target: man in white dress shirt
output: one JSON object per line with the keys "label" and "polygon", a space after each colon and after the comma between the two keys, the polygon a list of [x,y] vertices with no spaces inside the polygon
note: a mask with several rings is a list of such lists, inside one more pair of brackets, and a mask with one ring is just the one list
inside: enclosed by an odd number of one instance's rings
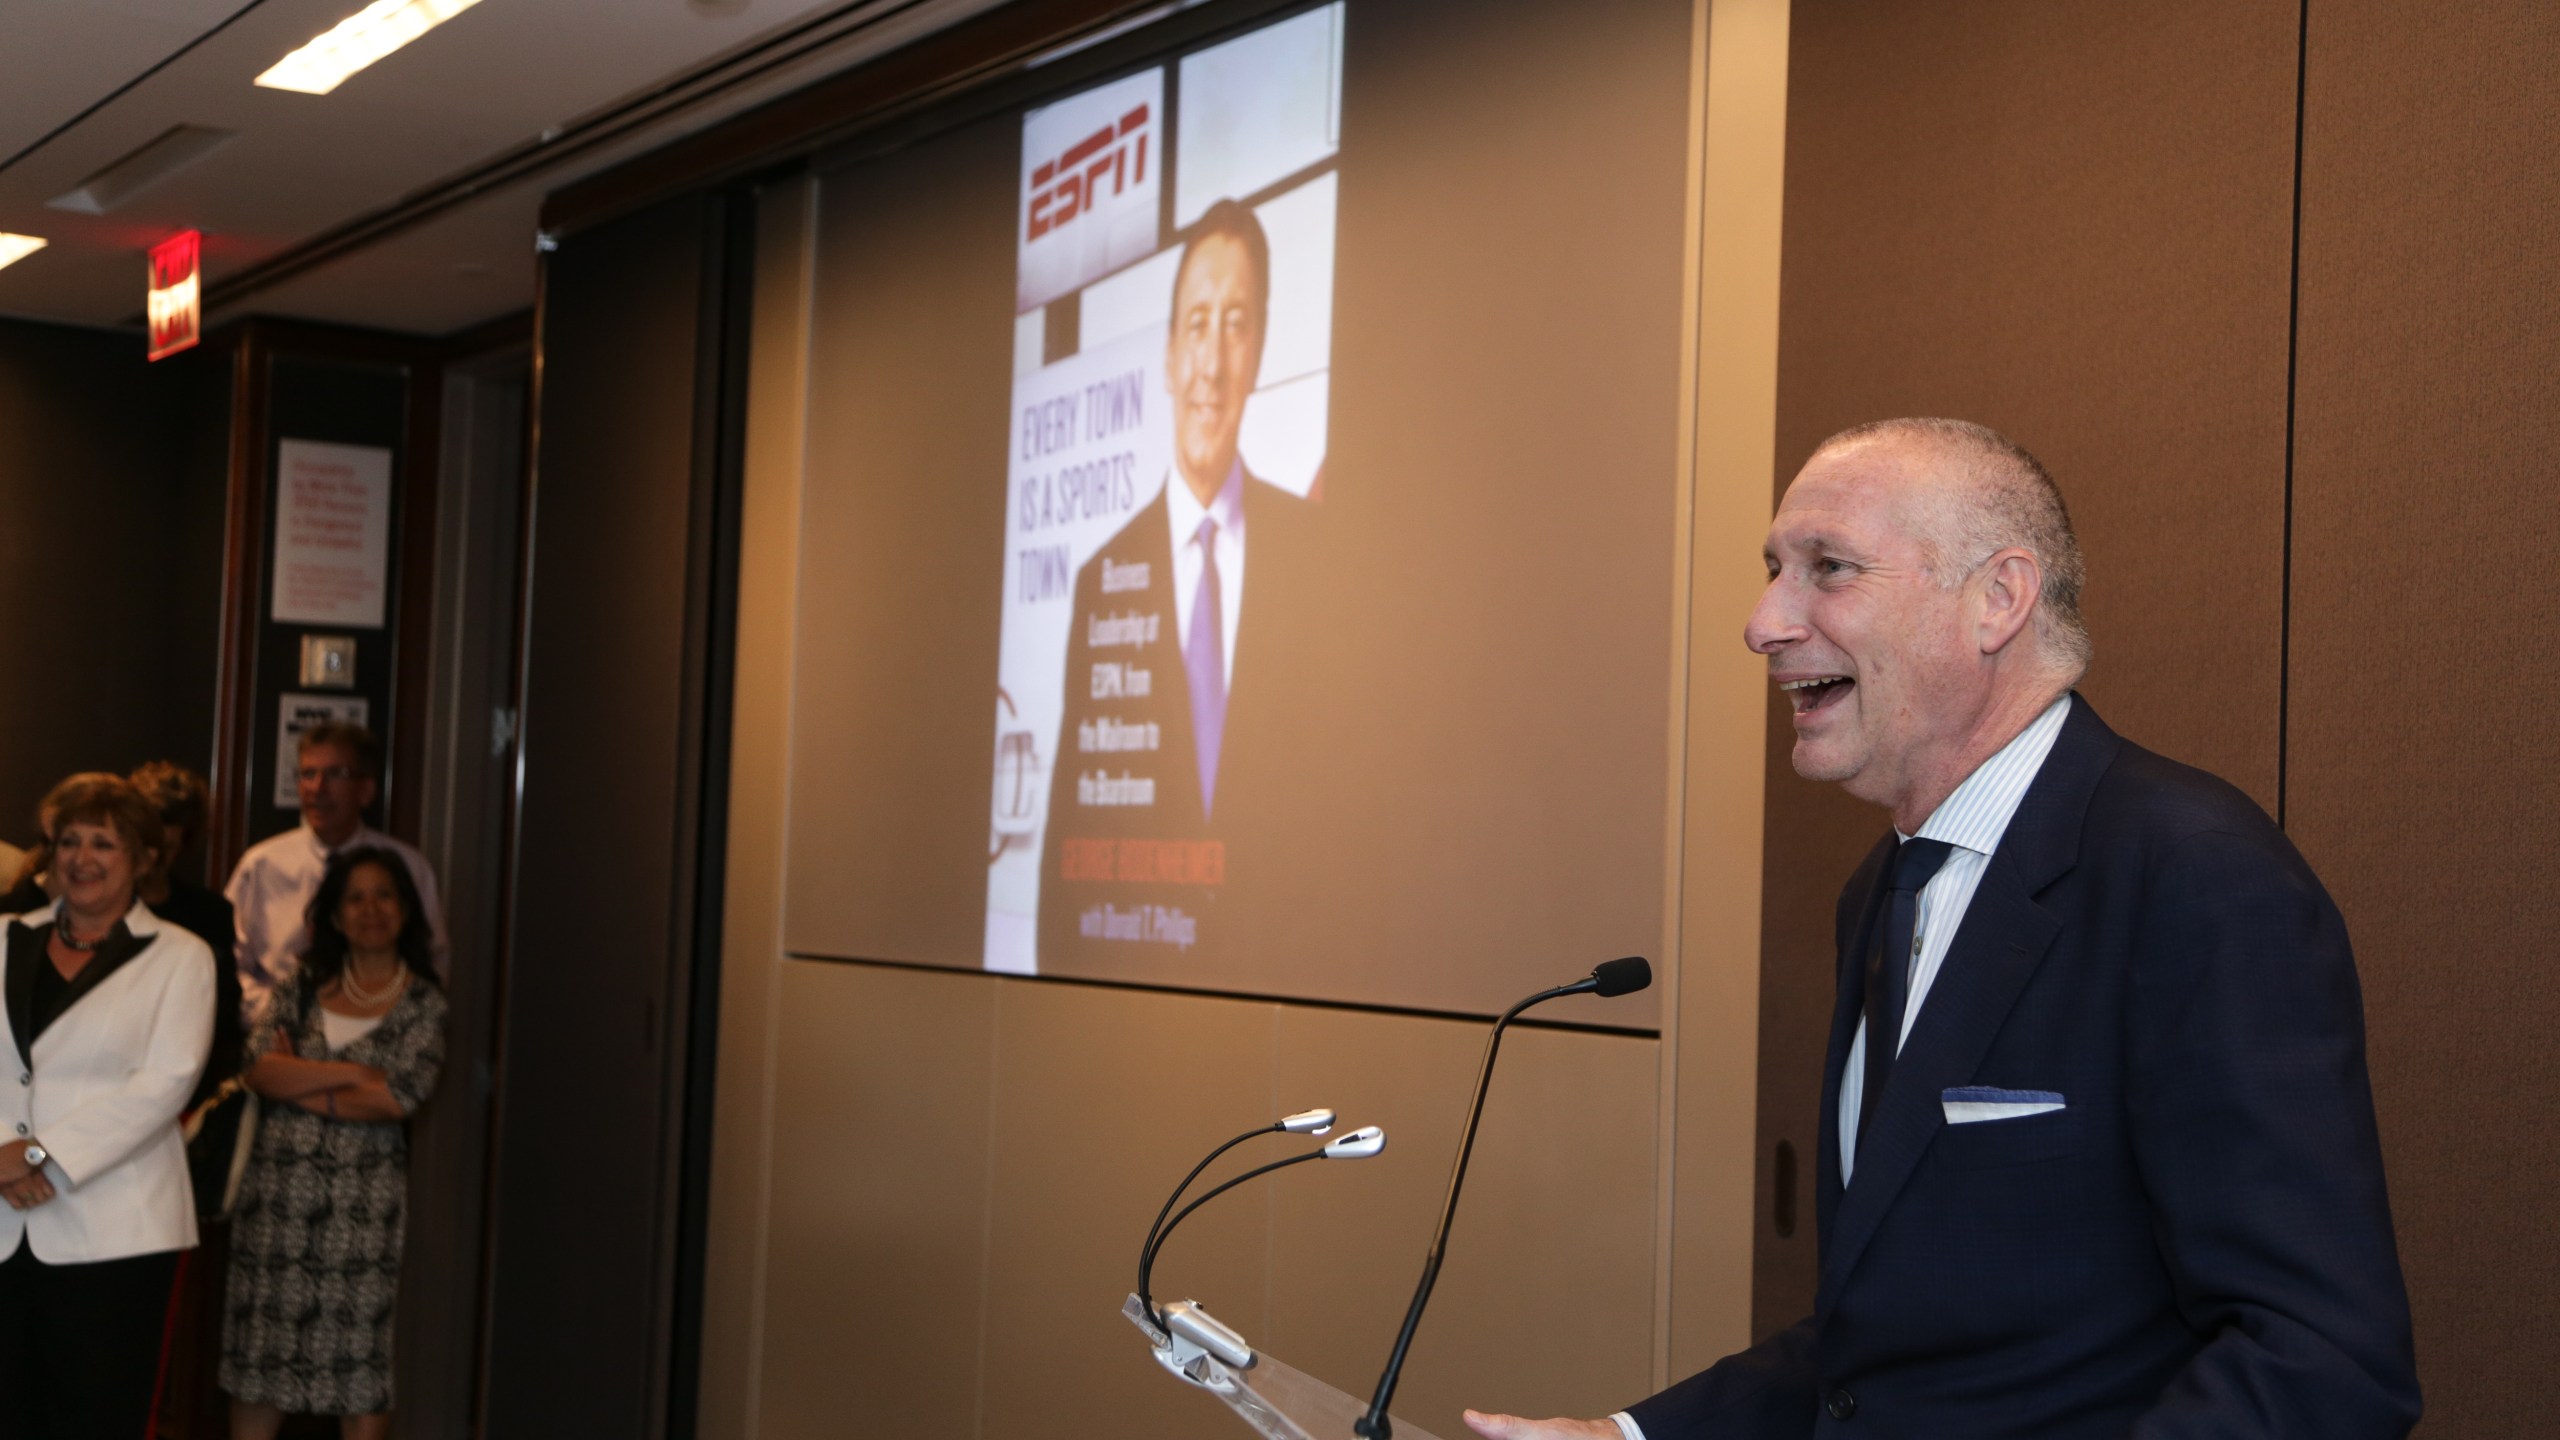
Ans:
{"label": "man in white dress shirt", "polygon": [[378,793],[381,747],[369,731],[354,725],[329,723],[304,733],[299,742],[297,786],[303,824],[251,847],[239,860],[225,891],[235,910],[244,1011],[252,1018],[262,1011],[270,992],[292,980],[305,939],[307,910],[332,856],[345,848],[385,848],[401,857],[416,884],[434,935],[434,953],[440,973],[447,965],[447,939],[434,875],[425,857],[414,848],[363,824],[363,815]]}
{"label": "man in white dress shirt", "polygon": [[2090,652],[2077,607],[2083,564],[2057,489],[2036,459],[1997,433],[1958,421],[1901,419],[1847,430],[1819,447],[1788,490],[1766,540],[1770,582],[1744,633],[1791,704],[1795,770],[1886,809],[1892,824],[1842,894],[1816,1187],[1821,1279],[1811,1316],[1606,1420],[1533,1420],[1468,1412],[1469,1427],[1494,1440],[1770,1440],[1774,1437],[1963,1436],[1967,1440],[2388,1439],[2405,1435],[2419,1412],[2409,1315],[2385,1193],[2352,957],[2339,911],[2269,817],[2236,788],[2118,738],[2074,690]]}

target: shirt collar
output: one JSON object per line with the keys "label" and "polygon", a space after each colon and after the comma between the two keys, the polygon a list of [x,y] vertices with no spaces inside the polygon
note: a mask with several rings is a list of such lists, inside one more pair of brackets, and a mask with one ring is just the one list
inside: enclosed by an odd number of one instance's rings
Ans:
{"label": "shirt collar", "polygon": [[1215,517],[1222,533],[1241,540],[1245,522],[1242,510],[1243,474],[1240,457],[1232,463],[1226,479],[1210,504],[1203,507],[1177,464],[1169,469],[1166,485],[1173,544],[1177,553],[1195,540],[1203,516]]}
{"label": "shirt collar", "polygon": [[1916,838],[1939,840],[1987,856],[1993,852],[2055,742],[2070,708],[2071,696],[2067,692],[1967,777],[1920,826]]}
{"label": "shirt collar", "polygon": [[314,854],[324,860],[346,849],[363,847],[378,843],[379,836],[362,822],[340,845],[332,846],[323,841],[308,823],[299,824],[297,828]]}

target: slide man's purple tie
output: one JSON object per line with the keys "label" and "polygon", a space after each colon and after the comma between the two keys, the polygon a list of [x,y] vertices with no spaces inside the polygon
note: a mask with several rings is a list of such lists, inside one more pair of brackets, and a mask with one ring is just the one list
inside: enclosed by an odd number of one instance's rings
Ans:
{"label": "slide man's purple tie", "polygon": [[1189,687],[1193,735],[1204,817],[1211,810],[1217,773],[1227,697],[1220,573],[1214,548],[1218,527],[1215,517],[1204,517],[1196,534],[1203,562],[1192,609],[1191,628],[1183,650]]}

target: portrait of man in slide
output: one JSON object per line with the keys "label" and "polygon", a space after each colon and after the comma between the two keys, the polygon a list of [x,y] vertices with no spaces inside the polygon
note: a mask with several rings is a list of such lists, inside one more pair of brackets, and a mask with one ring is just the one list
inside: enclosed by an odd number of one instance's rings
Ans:
{"label": "portrait of man in slide", "polygon": [[1268,717],[1289,699],[1287,597],[1303,572],[1310,502],[1255,477],[1238,451],[1248,398],[1256,392],[1269,318],[1270,244],[1254,211],[1231,199],[1215,202],[1188,231],[1175,276],[1163,375],[1174,444],[1162,494],[1135,514],[1076,574],[1039,910],[1039,952],[1045,968],[1109,952],[1203,959],[1239,929],[1235,891],[1252,887],[1256,842],[1273,836],[1265,817],[1288,801],[1287,729]]}

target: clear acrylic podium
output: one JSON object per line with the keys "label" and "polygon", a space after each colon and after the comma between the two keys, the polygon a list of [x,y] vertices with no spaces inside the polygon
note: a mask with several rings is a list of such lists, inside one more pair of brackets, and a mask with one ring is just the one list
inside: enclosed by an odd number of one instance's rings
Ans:
{"label": "clear acrylic podium", "polygon": [[[1367,1404],[1272,1357],[1237,1344],[1222,1355],[1184,1335],[1169,1335],[1157,1326],[1133,1293],[1125,1302],[1121,1313],[1146,1336],[1156,1361],[1180,1380],[1213,1394],[1265,1440],[1353,1440],[1353,1425],[1367,1412]],[[1436,1440],[1428,1432],[1392,1416],[1395,1440]]]}

